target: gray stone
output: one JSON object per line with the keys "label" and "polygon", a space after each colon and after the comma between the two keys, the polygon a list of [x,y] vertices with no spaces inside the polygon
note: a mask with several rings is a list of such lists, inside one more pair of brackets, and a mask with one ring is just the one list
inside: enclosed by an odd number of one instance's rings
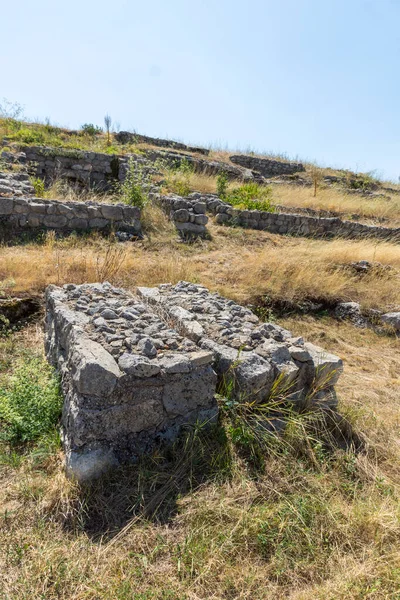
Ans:
{"label": "gray stone", "polygon": [[145,378],[152,377],[160,373],[161,369],[161,365],[150,361],[147,357],[124,353],[120,358],[118,362],[120,368],[125,372],[130,375],[141,378]]}
{"label": "gray stone", "polygon": [[121,373],[115,360],[100,344],[91,340],[82,338],[81,340],[75,343],[73,351],[72,366],[73,381],[78,392],[83,395],[100,397],[105,396],[109,396],[114,390]]}
{"label": "gray stone", "polygon": [[142,338],[138,343],[137,348],[138,352],[139,352],[151,358],[154,358],[157,354],[157,350],[154,345],[150,338]]}
{"label": "gray stone", "polygon": [[400,312],[389,312],[391,313],[386,313],[381,316],[381,320],[386,324],[392,326],[396,331],[400,331]]}

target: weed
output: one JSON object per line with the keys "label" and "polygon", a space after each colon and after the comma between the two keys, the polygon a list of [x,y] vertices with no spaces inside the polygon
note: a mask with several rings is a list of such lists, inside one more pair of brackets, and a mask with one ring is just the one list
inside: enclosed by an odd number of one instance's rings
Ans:
{"label": "weed", "polygon": [[36,198],[44,198],[45,194],[45,186],[44,182],[41,178],[37,177],[31,177],[31,182],[34,188]]}
{"label": "weed", "polygon": [[97,135],[102,133],[102,128],[91,123],[86,123],[82,125],[81,130],[83,133],[91,137],[95,137]]}
{"label": "weed", "polygon": [[271,187],[261,186],[255,183],[246,183],[230,192],[227,193],[224,199],[238,209],[255,210],[270,212],[275,212],[275,209],[271,202],[272,191]]}
{"label": "weed", "polygon": [[29,355],[17,365],[14,371],[0,388],[0,420],[2,427],[0,435],[1,439],[13,445],[21,443],[34,441],[47,434],[54,429],[60,417],[61,405],[61,397],[58,378],[54,374],[52,369],[43,358],[33,355]]}
{"label": "weed", "polygon": [[225,199],[226,195],[227,195],[228,185],[228,177],[226,173],[222,171],[217,177],[217,183],[216,181],[217,188],[217,194],[221,199]]}
{"label": "weed", "polygon": [[121,199],[124,203],[141,208],[145,206],[148,201],[147,189],[149,184],[148,176],[144,168],[132,157],[130,157],[126,177],[120,187],[120,193]]}

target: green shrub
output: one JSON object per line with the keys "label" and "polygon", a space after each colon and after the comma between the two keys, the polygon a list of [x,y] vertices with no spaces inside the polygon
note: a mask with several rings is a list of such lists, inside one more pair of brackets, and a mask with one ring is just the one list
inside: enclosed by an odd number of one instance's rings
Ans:
{"label": "green shrub", "polygon": [[31,181],[35,191],[35,196],[39,198],[43,198],[45,194],[45,187],[44,182],[40,177],[34,178],[32,176]]}
{"label": "green shrub", "polygon": [[56,427],[60,417],[62,402],[59,382],[53,371],[43,357],[29,356],[18,364],[13,373],[5,379],[4,384],[0,386],[0,439],[11,444],[34,441],[50,433]]}
{"label": "green shrub", "polygon": [[228,177],[226,173],[222,171],[217,177],[217,194],[221,199],[225,199],[226,195],[227,195],[228,185]]}
{"label": "green shrub", "polygon": [[92,137],[94,137],[97,135],[102,133],[102,128],[91,123],[86,123],[82,125],[81,130],[83,133],[88,135]]}
{"label": "green shrub", "polygon": [[147,189],[149,185],[148,176],[142,167],[131,157],[129,160],[127,175],[120,187],[120,193],[121,199],[124,203],[142,208],[145,206],[148,201]]}
{"label": "green shrub", "polygon": [[249,210],[257,210],[269,212],[275,212],[275,209],[271,202],[272,191],[271,187],[261,186],[255,183],[247,183],[234,190],[226,194],[225,200],[237,208]]}
{"label": "green shrub", "polygon": [[45,136],[43,132],[38,130],[25,128],[21,128],[12,138],[23,143],[30,144],[45,144]]}

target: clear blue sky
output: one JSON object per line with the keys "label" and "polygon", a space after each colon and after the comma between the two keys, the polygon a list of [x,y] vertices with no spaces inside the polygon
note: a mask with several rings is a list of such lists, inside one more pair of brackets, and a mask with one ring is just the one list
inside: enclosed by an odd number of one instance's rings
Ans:
{"label": "clear blue sky", "polygon": [[48,118],[55,123],[76,128],[88,121],[101,125],[106,111],[122,128],[157,136],[166,136],[206,145],[216,143],[224,147],[271,151],[316,161],[327,166],[347,167],[360,171],[376,169],[380,175],[397,180],[400,175],[400,0],[256,0],[247,2],[235,0],[67,0],[21,0],[17,2],[2,2],[1,12],[2,26],[0,65],[0,96],[23,103],[27,117]]}

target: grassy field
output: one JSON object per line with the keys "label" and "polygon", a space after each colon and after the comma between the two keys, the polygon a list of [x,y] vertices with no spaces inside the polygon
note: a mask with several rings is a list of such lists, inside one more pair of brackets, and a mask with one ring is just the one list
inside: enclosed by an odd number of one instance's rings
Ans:
{"label": "grassy field", "polygon": [[[264,294],[281,300],[296,301],[307,299],[359,301],[367,308],[390,309],[398,303],[400,260],[400,245],[373,240],[351,241],[339,239],[328,241],[285,237],[256,231],[210,226],[212,241],[202,241],[190,246],[178,244],[173,228],[160,211],[152,209],[148,218],[148,235],[143,242],[128,244],[113,243],[95,235],[82,238],[75,236],[59,240],[49,233],[42,244],[31,243],[0,248],[0,281],[15,293],[41,293],[48,283],[60,284],[72,281],[78,282],[105,280],[131,288],[139,284],[151,285],[164,281],[176,282],[183,279],[198,281],[237,300],[253,303]],[[378,262],[383,266],[372,270],[368,275],[360,276],[350,267],[351,263],[359,260]]]}
{"label": "grassy field", "polygon": [[[400,341],[390,330],[378,332],[333,319],[328,308],[339,301],[359,301],[363,307],[390,310],[399,306],[400,272],[400,245],[372,240],[324,240],[284,237],[256,231],[210,225],[211,239],[188,245],[177,242],[175,229],[158,208],[147,204],[143,215],[144,241],[122,244],[95,234],[58,239],[50,232],[39,241],[19,240],[14,245],[0,246],[0,297],[33,295],[41,297],[48,283],[107,281],[127,288],[183,280],[198,282],[246,305],[258,305],[263,315],[344,359],[344,372],[338,382],[339,414],[289,413],[284,435],[258,436],[246,417],[246,407],[233,408],[220,399],[221,422],[212,431],[188,430],[172,449],[156,451],[133,467],[120,469],[87,489],[65,479],[57,419],[62,401],[57,380],[44,359],[41,317],[17,330],[3,329],[0,339],[0,600],[310,600],[399,600],[400,591]],[[319,189],[314,199],[312,187],[274,186],[273,199],[276,203],[359,214],[366,222],[388,219],[385,224],[396,225],[400,218],[400,207],[396,198],[372,200],[331,188]],[[48,126],[23,124],[28,133],[39,132],[44,143],[107,150],[105,135],[93,139]],[[191,173],[187,179],[191,189],[215,192],[216,179]],[[46,194],[71,199],[89,198],[57,182]],[[321,303],[324,310],[313,316],[296,313],[295,307],[308,300]],[[367,275],[359,275],[350,263],[366,259],[375,265]],[[0,121],[0,135],[17,136],[20,129]],[[291,315],[274,312],[277,303],[293,307]]]}

